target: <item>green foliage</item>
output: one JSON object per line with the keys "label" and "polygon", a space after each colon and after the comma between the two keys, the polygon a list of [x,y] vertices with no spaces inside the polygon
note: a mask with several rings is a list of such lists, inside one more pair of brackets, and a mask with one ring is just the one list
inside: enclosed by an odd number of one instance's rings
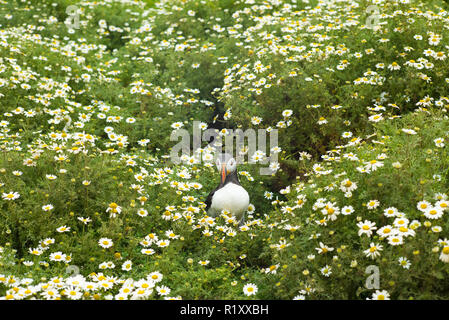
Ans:
{"label": "green foliage", "polygon": [[[369,265],[374,265],[380,268],[380,285],[388,290],[395,299],[407,299],[411,297],[415,299],[445,298],[448,288],[441,279],[449,270],[447,264],[438,260],[439,253],[438,241],[441,237],[438,226],[445,230],[448,226],[446,220],[432,221],[416,208],[419,201],[426,200],[433,204],[436,200],[435,196],[448,191],[447,175],[436,176],[435,172],[447,172],[447,148],[436,148],[434,140],[438,137],[447,138],[448,117],[441,118],[437,115],[431,116],[423,113],[409,115],[400,120],[389,121],[376,126],[376,136],[358,146],[345,149],[345,153],[351,152],[359,156],[359,161],[352,161],[341,158],[332,167],[332,174],[319,176],[307,182],[296,185],[298,191],[290,194],[287,205],[294,206],[300,194],[308,200],[300,209],[296,209],[294,216],[290,221],[302,226],[299,237],[292,238],[291,244],[282,255],[275,257],[278,263],[284,263],[289,267],[279,275],[281,279],[282,297],[286,298],[294,293],[289,284],[293,281],[299,281],[305,286],[310,285],[317,289],[313,296],[319,299],[351,299],[368,297],[369,290],[364,287],[364,281],[370,275],[364,272]],[[354,228],[358,222],[368,220],[376,223],[377,230],[386,225],[393,225],[394,217],[388,217],[382,212],[391,207],[397,208],[410,222],[418,220],[420,226],[415,228],[416,236],[404,238],[404,244],[399,246],[391,246],[378,235],[373,235],[370,240],[366,235],[359,236]],[[318,198],[324,198],[333,203],[333,207],[353,206],[354,212],[349,215],[339,215],[336,221],[330,221],[324,227],[317,224],[325,215],[314,207]],[[378,159],[378,155],[385,155],[385,160],[381,161],[383,166],[369,174],[358,172],[357,168],[363,163]],[[370,242],[381,244],[383,248],[379,257],[367,260],[361,251],[370,248]],[[339,187],[341,182],[346,179],[357,184],[357,188],[349,199]],[[335,249],[323,254],[317,254],[313,260],[308,259],[308,255],[314,252],[319,246],[319,241]],[[320,274],[320,266],[326,265],[332,266],[331,283]],[[406,257],[411,263],[410,272],[404,272],[397,260],[401,257]],[[380,207],[370,210],[366,207],[371,200],[380,200]],[[408,135],[400,129],[414,128],[419,132],[415,135]],[[318,233],[322,235],[315,240],[313,236]],[[303,270],[311,272],[304,277]],[[352,261],[357,261],[357,265],[352,265]],[[299,255],[296,248],[301,248]],[[436,246],[437,250],[431,250]]]}

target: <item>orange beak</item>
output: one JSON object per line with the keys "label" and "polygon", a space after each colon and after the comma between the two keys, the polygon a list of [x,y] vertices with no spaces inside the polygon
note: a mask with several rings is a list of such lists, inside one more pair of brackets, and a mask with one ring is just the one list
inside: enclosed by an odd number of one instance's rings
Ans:
{"label": "orange beak", "polygon": [[226,164],[223,164],[222,167],[221,176],[222,182],[223,184],[226,178],[227,171],[226,168]]}

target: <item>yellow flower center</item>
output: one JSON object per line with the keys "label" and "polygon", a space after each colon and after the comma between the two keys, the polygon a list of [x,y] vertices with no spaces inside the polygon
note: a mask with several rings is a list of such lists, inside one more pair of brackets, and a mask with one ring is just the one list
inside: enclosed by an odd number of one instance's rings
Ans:
{"label": "yellow flower center", "polygon": [[115,209],[119,206],[117,204],[113,202],[114,203],[112,203],[108,206],[112,209]]}

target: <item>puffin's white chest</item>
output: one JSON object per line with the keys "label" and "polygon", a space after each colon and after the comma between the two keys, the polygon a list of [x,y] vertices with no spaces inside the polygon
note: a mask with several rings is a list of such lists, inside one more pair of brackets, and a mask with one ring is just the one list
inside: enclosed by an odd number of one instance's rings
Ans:
{"label": "puffin's white chest", "polygon": [[216,191],[213,195],[210,210],[211,214],[215,215],[220,214],[222,210],[226,210],[231,212],[235,216],[239,219],[241,218],[243,213],[247,210],[249,203],[249,196],[246,190],[242,187],[236,184],[232,183],[228,183],[222,188]]}

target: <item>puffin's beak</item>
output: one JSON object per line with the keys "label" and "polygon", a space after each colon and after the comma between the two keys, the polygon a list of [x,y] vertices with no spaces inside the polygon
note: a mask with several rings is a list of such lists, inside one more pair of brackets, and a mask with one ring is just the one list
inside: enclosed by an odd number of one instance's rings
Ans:
{"label": "puffin's beak", "polygon": [[223,184],[226,178],[227,173],[226,168],[226,164],[224,164],[222,165],[221,176],[221,181]]}

